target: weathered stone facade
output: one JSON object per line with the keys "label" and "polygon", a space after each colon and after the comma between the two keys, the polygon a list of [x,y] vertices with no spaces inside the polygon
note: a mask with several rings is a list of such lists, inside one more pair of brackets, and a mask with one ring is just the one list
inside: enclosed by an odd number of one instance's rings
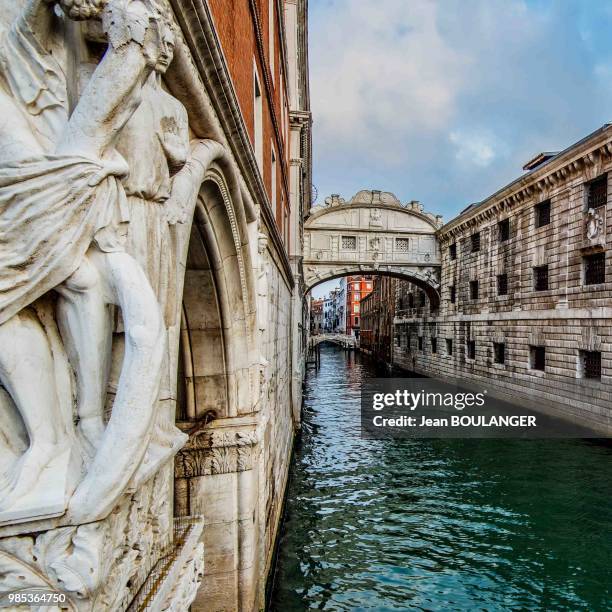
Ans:
{"label": "weathered stone facade", "polygon": [[473,205],[438,231],[442,254],[440,308],[432,308],[428,300],[422,299],[420,289],[404,282],[398,289],[393,364],[426,375],[485,382],[490,389],[609,433],[612,428],[612,308],[612,277],[609,252],[612,235],[611,214],[612,127],[606,125],[565,151],[540,160],[524,175],[479,204]]}

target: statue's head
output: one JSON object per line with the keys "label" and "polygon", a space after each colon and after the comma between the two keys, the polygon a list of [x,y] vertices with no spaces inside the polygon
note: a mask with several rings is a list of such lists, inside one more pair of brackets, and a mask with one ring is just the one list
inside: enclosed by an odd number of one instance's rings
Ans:
{"label": "statue's head", "polygon": [[159,46],[154,63],[154,70],[160,74],[164,74],[168,68],[173,58],[176,39],[174,22],[172,14],[166,2],[162,0],[149,0],[151,7],[158,18],[159,34]]}
{"label": "statue's head", "polygon": [[[150,65],[157,72],[161,74],[165,73],[173,59],[176,36],[173,17],[166,0],[119,0],[119,6],[128,7],[131,2],[140,6],[149,13],[150,19],[155,25],[155,33],[145,46],[145,54]],[[87,22],[85,33],[87,39],[96,42],[106,42],[108,36],[102,29],[100,19],[104,10],[113,0],[56,0],[66,16],[74,20]]]}
{"label": "statue's head", "polygon": [[174,28],[172,22],[164,23],[162,34],[161,48],[159,56],[155,66],[155,71],[161,74],[165,73],[173,59],[175,43],[175,37]]}
{"label": "statue's head", "polygon": [[59,4],[65,14],[71,19],[81,21],[100,17],[102,11],[109,0],[59,0]]}

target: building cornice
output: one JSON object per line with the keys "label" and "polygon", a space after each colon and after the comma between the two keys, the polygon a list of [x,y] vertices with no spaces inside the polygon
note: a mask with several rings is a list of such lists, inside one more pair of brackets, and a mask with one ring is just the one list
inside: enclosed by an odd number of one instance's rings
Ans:
{"label": "building cornice", "polygon": [[[516,311],[482,312],[471,314],[458,314],[446,315],[441,318],[433,317],[428,321],[432,323],[439,322],[449,323],[470,322],[498,321],[540,321],[581,319],[592,320],[608,320],[612,318],[612,308],[608,307],[580,308],[567,307],[563,308],[537,309]],[[411,323],[415,321],[414,317],[395,317],[395,324]]]}

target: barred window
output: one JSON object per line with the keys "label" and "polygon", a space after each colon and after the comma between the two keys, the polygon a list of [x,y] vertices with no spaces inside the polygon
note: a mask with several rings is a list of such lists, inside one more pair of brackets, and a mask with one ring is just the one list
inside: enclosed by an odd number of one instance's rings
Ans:
{"label": "barred window", "polygon": [[451,260],[456,260],[457,254],[457,248],[456,243],[452,243],[449,247],[449,256]]}
{"label": "barred window", "polygon": [[412,292],[408,294],[408,306],[409,308],[413,308],[414,306],[414,295]]}
{"label": "barred window", "polygon": [[474,340],[468,340],[466,343],[466,355],[468,359],[475,359],[476,344]]}
{"label": "barred window", "polygon": [[546,351],[544,346],[530,346],[530,368],[534,370],[545,371]]}
{"label": "barred window", "polygon": [[437,352],[437,338],[432,336],[430,339],[431,341],[431,352],[434,354],[438,353]]}
{"label": "barred window", "polygon": [[501,296],[508,294],[508,281],[507,274],[503,274],[497,275],[497,294]]}
{"label": "barred window", "polygon": [[480,251],[481,242],[480,239],[480,233],[478,232],[471,235],[471,252],[476,252]]}
{"label": "barred window", "polygon": [[594,379],[601,379],[601,353],[594,351],[580,351],[580,355],[582,370],[582,374],[583,378]]}
{"label": "barred window", "polygon": [[498,229],[499,241],[502,242],[509,240],[510,236],[510,221],[508,218],[498,222]]}
{"label": "barred window", "polygon": [[450,287],[449,285],[449,298],[451,303],[456,303],[456,289],[455,285],[451,285]]}
{"label": "barred window", "polygon": [[470,299],[473,300],[477,300],[479,296],[479,282],[478,280],[474,280],[469,282],[470,288]]}
{"label": "barred window", "polygon": [[505,364],[505,343],[493,342],[494,354],[494,362],[498,364]]}
{"label": "barred window", "polygon": [[587,209],[592,208],[594,209],[607,204],[607,175],[603,175],[587,185]]}
{"label": "barred window", "polygon": [[551,216],[551,203],[550,198],[538,204],[534,207],[535,217],[535,227],[539,228],[544,226],[550,224]]}
{"label": "barred window", "polygon": [[453,341],[451,338],[447,338],[446,341],[446,350],[448,355],[451,356],[452,356],[453,352]]}
{"label": "barred window", "polygon": [[356,250],[357,245],[356,238],[355,236],[342,236],[341,245],[342,245],[342,249],[349,250]]}
{"label": "barred window", "polygon": [[423,350],[423,338],[424,337],[420,336],[418,338],[418,350],[421,351]]}
{"label": "barred window", "polygon": [[407,238],[396,238],[395,244],[396,246],[396,250],[402,252],[408,252],[409,250],[409,239]]}
{"label": "barred window", "polygon": [[585,285],[599,284],[605,282],[605,252],[601,252],[583,257],[584,275],[584,281]]}
{"label": "barred window", "polygon": [[548,290],[549,286],[548,273],[548,264],[543,266],[538,266],[533,268],[534,289],[537,291],[541,291]]}

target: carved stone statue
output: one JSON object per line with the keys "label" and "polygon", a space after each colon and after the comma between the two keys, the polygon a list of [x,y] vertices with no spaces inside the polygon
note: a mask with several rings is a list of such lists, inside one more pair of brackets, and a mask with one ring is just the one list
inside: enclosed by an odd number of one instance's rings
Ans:
{"label": "carved stone statue", "polygon": [[174,304],[168,304],[169,295],[168,288],[170,277],[175,273],[174,250],[168,228],[169,222],[183,221],[181,214],[183,206],[171,198],[172,174],[185,165],[189,155],[189,141],[187,112],[180,102],[161,88],[161,71],[157,71],[149,77],[143,88],[141,104],[124,128],[118,140],[117,149],[129,164],[130,171],[124,182],[125,189],[128,199],[130,222],[128,230],[128,250],[143,268],[159,301],[167,322],[174,310]]}
{"label": "carved stone statue", "polygon": [[[36,486],[39,500],[46,489],[69,499],[69,520],[74,524],[96,520],[108,514],[143,460],[154,420],[165,338],[162,314],[156,296],[140,263],[124,249],[130,210],[122,180],[131,169],[116,147],[122,130],[138,108],[151,75],[163,72],[171,61],[173,41],[169,20],[154,2],[142,0],[61,0],[57,5],[41,0],[29,0],[13,26],[0,34],[0,196],[0,382],[11,400],[0,419],[3,438],[17,438],[19,443],[8,443],[10,462],[0,482],[0,520],[23,520],[31,509],[19,503]],[[109,46],[70,113],[68,69],[57,28],[66,27],[69,19],[99,19]],[[111,306],[120,307],[126,342],[119,383],[108,424],[104,422],[103,412],[110,361],[112,331]],[[71,398],[63,397],[64,384],[69,377],[61,353],[65,347],[76,382],[76,415],[72,415]],[[42,516],[62,514],[64,502],[55,500],[38,512]],[[53,301],[61,339],[53,321]]]}

